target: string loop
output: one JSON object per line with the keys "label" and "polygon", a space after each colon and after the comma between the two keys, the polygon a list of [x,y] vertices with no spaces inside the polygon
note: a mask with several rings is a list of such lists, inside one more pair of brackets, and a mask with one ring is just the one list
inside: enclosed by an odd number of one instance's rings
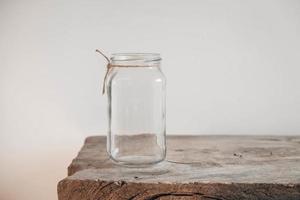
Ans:
{"label": "string loop", "polygon": [[103,80],[102,91],[102,96],[105,92],[106,88],[106,84],[107,78],[111,68],[112,68],[111,62],[109,58],[103,53],[99,50],[97,49],[96,48],[96,52],[100,53],[107,61],[107,65],[106,69],[107,67],[106,72]]}

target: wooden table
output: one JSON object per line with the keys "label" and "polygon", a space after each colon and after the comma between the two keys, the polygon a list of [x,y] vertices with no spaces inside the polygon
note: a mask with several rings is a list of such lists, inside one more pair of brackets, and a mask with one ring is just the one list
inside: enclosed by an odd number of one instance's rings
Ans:
{"label": "wooden table", "polygon": [[168,150],[166,161],[148,168],[128,168],[115,165],[109,160],[106,151],[106,138],[102,136],[87,137],[83,147],[68,169],[68,177],[58,183],[58,194],[59,200],[151,200],[157,199],[190,200],[194,199],[217,200],[257,199],[262,200],[276,199],[285,200],[300,200],[300,137],[289,136],[285,137],[273,136],[168,136],[167,141]]}

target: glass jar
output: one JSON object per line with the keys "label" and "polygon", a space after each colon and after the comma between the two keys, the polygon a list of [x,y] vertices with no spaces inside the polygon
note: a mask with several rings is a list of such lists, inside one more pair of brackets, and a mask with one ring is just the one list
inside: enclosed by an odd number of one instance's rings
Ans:
{"label": "glass jar", "polygon": [[107,80],[108,109],[109,125],[109,129],[107,141],[107,150],[112,160],[119,164],[130,166],[145,166],[157,163],[165,159],[166,153],[166,107],[165,102],[166,84],[166,80],[160,68],[160,54],[136,53],[125,53],[123,54],[112,54],[110,61],[111,68],[108,75]]}

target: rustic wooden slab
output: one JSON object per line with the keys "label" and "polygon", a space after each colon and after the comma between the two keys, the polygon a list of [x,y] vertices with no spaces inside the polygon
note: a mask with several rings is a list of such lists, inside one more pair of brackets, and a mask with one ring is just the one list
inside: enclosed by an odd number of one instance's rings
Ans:
{"label": "rustic wooden slab", "polygon": [[104,200],[108,199],[113,200],[149,200],[160,199],[164,200],[171,199],[176,200],[209,199],[222,200],[251,199],[267,200],[271,199],[290,200],[300,200],[300,137],[250,136],[169,136],[167,141],[168,149],[166,161],[154,166],[146,168],[128,168],[115,165],[109,160],[106,151],[106,139],[101,135],[87,138],[83,147],[68,169],[68,177],[58,183],[58,194],[59,200]]}

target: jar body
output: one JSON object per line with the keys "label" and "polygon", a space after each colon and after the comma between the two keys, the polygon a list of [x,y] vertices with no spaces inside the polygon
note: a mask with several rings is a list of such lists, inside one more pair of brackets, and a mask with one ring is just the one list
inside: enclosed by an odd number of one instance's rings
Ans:
{"label": "jar body", "polygon": [[[107,150],[112,160],[119,164],[131,166],[144,166],[154,164],[164,160],[166,153],[166,116],[165,99],[166,81],[164,76],[160,69],[159,62],[154,64],[139,67],[119,67],[113,68],[109,75],[107,83],[108,107],[109,127],[109,131],[107,139]],[[135,64],[126,62],[127,66]]]}

